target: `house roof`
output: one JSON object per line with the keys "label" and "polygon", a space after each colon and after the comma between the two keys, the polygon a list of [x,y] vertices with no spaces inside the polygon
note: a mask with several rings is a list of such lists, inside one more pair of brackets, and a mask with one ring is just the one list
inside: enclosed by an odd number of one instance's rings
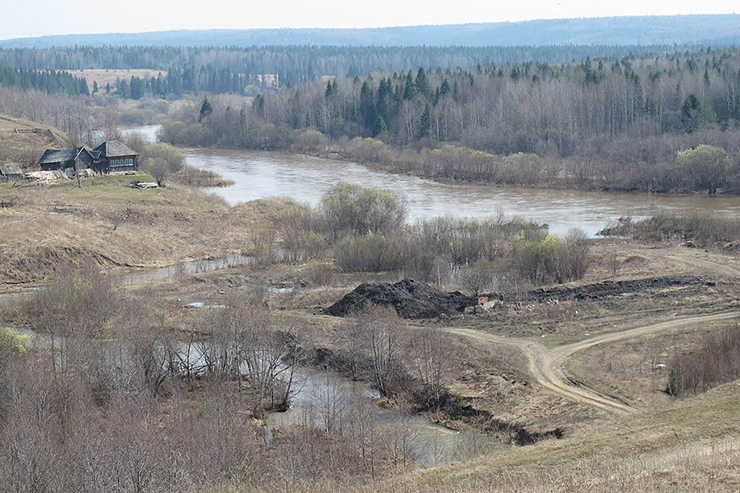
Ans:
{"label": "house roof", "polygon": [[105,158],[125,157],[134,156],[138,154],[123,143],[117,140],[110,140],[101,144],[92,151],[96,159]]}
{"label": "house roof", "polygon": [[85,147],[77,147],[77,148],[61,150],[47,149],[41,157],[38,164],[50,164],[74,161],[82,151],[89,153],[92,157],[91,151]]}
{"label": "house roof", "polygon": [[0,175],[10,176],[11,175],[22,175],[22,171],[19,164],[11,163],[7,163],[5,164],[0,164]]}

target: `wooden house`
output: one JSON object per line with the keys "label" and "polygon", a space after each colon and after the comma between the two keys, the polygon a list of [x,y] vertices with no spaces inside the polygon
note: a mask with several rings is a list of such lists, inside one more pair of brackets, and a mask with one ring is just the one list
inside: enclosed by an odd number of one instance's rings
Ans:
{"label": "wooden house", "polygon": [[116,140],[112,140],[103,143],[91,151],[95,161],[93,167],[98,171],[105,173],[127,171],[138,171],[138,154],[120,141]]}
{"label": "wooden house", "polygon": [[47,149],[41,157],[39,162],[42,171],[65,170],[78,170],[92,167],[94,160],[93,155],[89,148],[84,146],[71,149],[61,150]]}
{"label": "wooden house", "polygon": [[11,163],[4,164],[0,164],[0,181],[18,180],[23,178],[23,173],[19,164]]}

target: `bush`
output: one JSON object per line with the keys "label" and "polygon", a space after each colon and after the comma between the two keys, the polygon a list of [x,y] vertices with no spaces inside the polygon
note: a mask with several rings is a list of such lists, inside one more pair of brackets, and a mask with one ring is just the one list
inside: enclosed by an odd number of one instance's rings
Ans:
{"label": "bush", "polygon": [[320,203],[319,210],[324,219],[329,235],[335,240],[347,234],[362,235],[373,233],[391,234],[397,231],[403,226],[406,216],[406,208],[401,199],[393,192],[345,183],[340,183],[327,192]]}
{"label": "bush", "polygon": [[376,272],[400,270],[404,265],[403,245],[396,239],[380,233],[370,233],[363,236],[347,236],[335,246],[335,262],[338,268],[346,272]]}
{"label": "bush", "polygon": [[169,144],[163,143],[159,143],[146,147],[144,154],[140,157],[143,159],[142,168],[153,176],[159,185],[163,186],[166,180],[181,170],[184,165],[184,154],[178,149]]}
{"label": "bush", "polygon": [[569,232],[564,241],[560,246],[557,252],[556,279],[560,283],[572,280],[581,279],[584,275],[590,263],[588,241],[586,234],[581,229],[573,228]]}
{"label": "bush", "polygon": [[177,172],[172,176],[175,181],[182,184],[194,187],[226,187],[234,184],[233,181],[225,179],[221,176],[213,171],[202,169],[187,165],[185,165]]}
{"label": "bush", "polygon": [[312,263],[306,267],[305,275],[308,282],[313,286],[326,286],[331,284],[335,275],[335,269],[332,265],[325,263]]}
{"label": "bush", "polygon": [[736,326],[715,332],[706,336],[703,346],[700,350],[689,352],[675,356],[671,365],[666,391],[669,395],[682,396],[702,392],[722,383],[735,380],[740,378],[740,327]]}
{"label": "bush", "polygon": [[314,153],[325,148],[328,143],[328,138],[320,132],[316,130],[304,130],[300,131],[294,131],[292,134],[293,145],[292,146],[294,150],[301,152],[309,152]]}
{"label": "bush", "polygon": [[12,354],[17,354],[25,351],[25,347],[23,343],[25,337],[10,329],[0,330],[0,359],[6,359]]}
{"label": "bush", "polygon": [[643,220],[634,220],[630,217],[620,218],[617,224],[610,227],[600,233],[604,235],[610,235],[629,236],[637,240],[656,241],[666,239],[674,239],[693,242],[696,246],[703,247],[711,246],[717,243],[722,243],[740,240],[740,219],[732,217],[725,217],[715,214],[698,213],[684,216],[669,214],[659,214]]}
{"label": "bush", "polygon": [[688,187],[693,190],[706,190],[710,194],[715,194],[718,188],[728,183],[731,159],[727,151],[719,147],[707,145],[700,145],[695,148],[679,151],[676,156],[676,162],[689,182]]}
{"label": "bush", "polygon": [[460,283],[463,287],[471,292],[476,297],[485,290],[490,289],[494,285],[495,272],[491,263],[486,260],[481,260],[473,264],[469,265],[462,269]]}
{"label": "bush", "polygon": [[577,229],[572,229],[565,239],[550,235],[542,239],[527,240],[523,239],[515,242],[511,257],[512,265],[519,276],[536,285],[554,280],[560,283],[582,278],[589,264],[587,239],[585,233]]}

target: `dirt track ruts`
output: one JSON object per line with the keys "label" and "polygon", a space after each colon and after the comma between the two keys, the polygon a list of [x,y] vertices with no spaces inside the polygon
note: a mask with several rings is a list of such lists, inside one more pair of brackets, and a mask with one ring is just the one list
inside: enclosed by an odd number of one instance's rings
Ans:
{"label": "dirt track ruts", "polygon": [[499,336],[471,329],[455,328],[446,328],[446,332],[481,341],[509,345],[519,348],[529,360],[529,372],[536,382],[549,390],[579,402],[593,406],[618,415],[626,415],[638,411],[633,406],[616,398],[584,385],[576,383],[566,375],[562,365],[566,359],[576,353],[600,344],[610,343],[690,326],[731,319],[740,317],[740,310],[706,315],[684,317],[640,327],[597,335],[581,341],[561,346],[550,348],[532,340]]}

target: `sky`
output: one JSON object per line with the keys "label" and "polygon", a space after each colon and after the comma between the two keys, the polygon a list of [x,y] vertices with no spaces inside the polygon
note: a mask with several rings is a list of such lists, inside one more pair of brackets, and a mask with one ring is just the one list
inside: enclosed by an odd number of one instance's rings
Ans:
{"label": "sky", "polygon": [[126,0],[122,1],[98,0],[0,0],[0,39],[58,34],[74,34],[227,28],[234,29],[291,27],[363,28],[408,25],[494,22],[542,19],[642,15],[717,14],[740,12],[739,3],[723,0],[698,2],[694,0],[621,0],[617,2],[604,2],[597,0],[529,0],[524,2],[487,0],[314,0],[205,0]]}

